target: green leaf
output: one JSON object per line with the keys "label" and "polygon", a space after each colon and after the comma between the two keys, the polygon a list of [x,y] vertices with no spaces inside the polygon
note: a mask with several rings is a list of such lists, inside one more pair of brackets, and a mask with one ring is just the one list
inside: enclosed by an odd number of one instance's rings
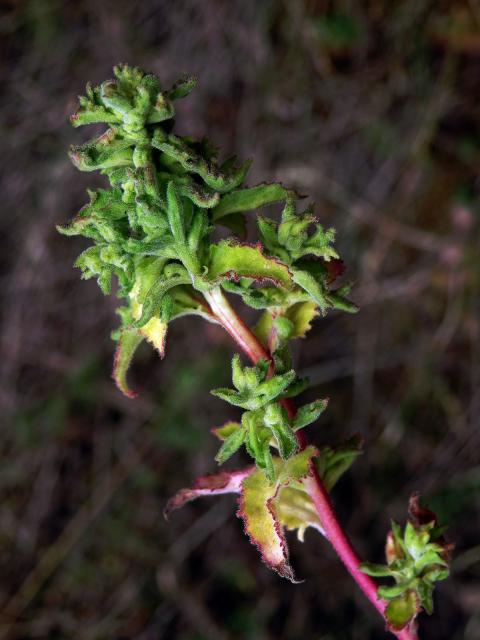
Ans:
{"label": "green leaf", "polygon": [[[381,586],[378,590],[378,595],[393,602],[389,610],[389,620],[400,628],[410,620],[420,609],[421,604],[429,614],[433,612],[433,586],[435,582],[448,576],[447,560],[449,549],[442,537],[437,537],[437,519],[433,512],[419,504],[418,495],[413,495],[409,505],[409,514],[415,521],[408,521],[404,529],[392,521],[392,530],[387,534],[386,553],[388,567],[381,566],[376,575],[390,575],[395,581],[395,585]],[[368,574],[368,567],[375,567],[379,565],[366,565]]]}
{"label": "green leaf", "polygon": [[293,281],[310,295],[313,301],[320,309],[322,314],[325,315],[328,307],[328,302],[326,298],[326,292],[323,286],[313,275],[306,271],[297,269],[291,269]]}
{"label": "green leaf", "polygon": [[293,420],[293,429],[296,431],[316,421],[320,415],[324,412],[328,404],[328,399],[324,399],[322,400],[317,400],[299,408]]}
{"label": "green leaf", "polygon": [[220,440],[224,441],[231,435],[235,432],[242,428],[242,426],[239,422],[229,421],[222,426],[213,428],[212,431]]}
{"label": "green leaf", "polygon": [[210,281],[217,282],[223,279],[231,279],[236,280],[242,277],[249,278],[261,283],[270,282],[287,289],[292,289],[292,278],[288,268],[277,259],[265,256],[259,246],[237,244],[230,240],[225,240],[210,247],[210,259],[208,267],[208,277]]}
{"label": "green leaf", "polygon": [[272,403],[266,406],[264,417],[264,423],[271,431],[276,442],[281,458],[286,459],[290,458],[298,449],[298,444],[295,435],[290,426],[288,416],[286,410],[276,403]]}
{"label": "green leaf", "polygon": [[180,271],[170,276],[165,275],[159,278],[151,287],[146,294],[139,319],[134,324],[139,328],[143,327],[152,318],[159,315],[162,307],[162,301],[165,295],[172,289],[180,285],[190,284],[191,280],[189,276]]}
{"label": "green leaf", "polygon": [[301,338],[305,337],[307,332],[311,329],[311,323],[318,314],[317,304],[313,301],[302,301],[296,303],[288,308],[285,313],[286,317],[293,323],[293,330],[291,338]]}
{"label": "green leaf", "polygon": [[130,389],[126,379],[126,375],[132,360],[134,354],[137,348],[144,338],[138,330],[123,330],[120,335],[115,353],[113,373],[113,377],[119,390],[125,395],[130,398],[135,398],[138,394]]}
{"label": "green leaf", "polygon": [[329,291],[329,292],[325,294],[325,298],[330,305],[335,308],[348,313],[357,313],[359,309],[357,305],[353,302],[348,299],[342,294],[339,292],[333,292]]}
{"label": "green leaf", "polygon": [[420,582],[418,586],[418,593],[421,601],[421,605],[428,615],[431,615],[433,612],[433,586],[430,584],[424,582]]}
{"label": "green leaf", "polygon": [[391,568],[387,565],[364,562],[359,567],[362,572],[370,576],[375,577],[388,577],[392,576],[392,572]]}
{"label": "green leaf", "polygon": [[216,461],[220,464],[222,464],[235,454],[237,450],[241,447],[245,440],[246,434],[245,429],[236,429],[225,439],[215,458]]}
{"label": "green leaf", "polygon": [[214,222],[218,221],[225,217],[235,213],[249,211],[280,201],[286,198],[288,194],[293,193],[278,183],[269,184],[264,183],[251,188],[247,188],[231,192],[222,196],[220,203],[212,210],[212,218]]}
{"label": "green leaf", "polygon": [[385,586],[383,585],[378,588],[378,596],[387,600],[390,600],[399,596],[405,592],[410,586],[408,583],[400,582],[402,583],[391,586]]}
{"label": "green leaf", "polygon": [[197,85],[197,77],[189,75],[184,75],[177,81],[169,91],[168,94],[171,100],[181,99],[187,96]]}
{"label": "green leaf", "polygon": [[394,631],[399,631],[407,626],[415,617],[419,610],[418,597],[414,590],[409,590],[401,596],[390,601],[385,610],[385,615],[390,626]]}
{"label": "green leaf", "polygon": [[265,407],[269,403],[283,396],[296,378],[295,372],[291,370],[281,374],[274,375],[267,379],[269,364],[267,360],[261,360],[253,367],[242,367],[239,355],[235,354],[232,361],[232,372],[233,382],[238,391],[222,388],[211,391],[211,393],[231,404],[252,411]]}
{"label": "green leaf", "polygon": [[185,244],[186,239],[185,235],[183,206],[180,198],[177,192],[177,188],[174,182],[170,181],[167,188],[167,207],[168,219],[171,231],[174,238],[178,243]]}
{"label": "green leaf", "polygon": [[317,465],[317,469],[328,491],[332,489],[344,473],[348,470],[355,460],[361,453],[361,447],[362,441],[358,436],[354,436],[343,444],[336,448],[324,447],[320,450],[319,455],[316,461]]}
{"label": "green leaf", "polygon": [[166,138],[159,130],[156,130],[152,139],[152,146],[163,152],[167,156],[179,164],[186,172],[198,174],[204,181],[207,185],[216,191],[223,193],[234,189],[242,184],[251,165],[251,161],[246,161],[239,167],[229,167],[228,170],[221,170],[196,152],[185,140],[173,134],[169,134]]}

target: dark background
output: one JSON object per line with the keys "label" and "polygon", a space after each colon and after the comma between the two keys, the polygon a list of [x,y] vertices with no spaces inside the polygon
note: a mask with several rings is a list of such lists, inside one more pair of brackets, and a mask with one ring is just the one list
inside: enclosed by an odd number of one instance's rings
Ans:
{"label": "dark background", "polygon": [[232,343],[220,330],[197,319],[182,319],[172,326],[163,363],[148,347],[141,350],[130,376],[141,393],[135,402],[122,397],[110,379],[115,300],[103,297],[94,281],[82,282],[71,264],[86,243],[58,236],[53,225],[67,221],[86,200],[85,187],[103,184],[96,174],[80,174],[67,161],[67,145],[85,140],[93,132],[71,129],[66,122],[87,80],[97,83],[111,76],[113,64],[122,61],[156,72],[167,86],[184,71],[198,75],[200,87],[179,106],[178,132],[210,136],[226,153],[255,158],[249,181],[282,180],[314,198],[321,221],[338,229],[338,244],[355,285],[352,297],[362,308],[358,315],[333,314],[317,322],[308,338],[296,345],[295,361],[313,383],[305,398],[331,396],[329,411],[309,433],[318,444],[335,443],[358,431],[364,435],[367,451],[333,493],[341,518],[363,557],[379,561],[390,518],[404,522],[409,495],[417,489],[446,524],[457,547],[450,580],[437,588],[435,616],[421,618],[421,639],[480,639],[480,429],[479,179],[480,157],[480,9],[476,2],[403,1],[331,2],[316,0],[142,0],[136,3],[119,0],[10,0],[1,4],[0,32],[2,215],[1,294],[0,638],[163,639],[207,640],[248,639],[379,639],[386,636],[381,623],[318,533],[309,530],[304,545],[291,538],[292,562],[303,583],[295,586],[266,570],[243,534],[233,497],[199,501],[165,522],[161,514],[167,498],[198,475],[214,470],[215,441],[208,429],[237,413],[207,393],[228,380]]}

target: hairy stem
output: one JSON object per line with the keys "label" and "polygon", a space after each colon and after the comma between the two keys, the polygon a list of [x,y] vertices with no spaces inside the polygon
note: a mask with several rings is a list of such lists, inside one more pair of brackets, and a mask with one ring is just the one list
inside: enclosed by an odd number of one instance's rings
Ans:
{"label": "hairy stem", "polygon": [[[315,467],[312,466],[312,477],[307,480],[306,485],[310,496],[316,508],[327,538],[343,563],[361,590],[385,620],[384,612],[387,602],[377,597],[377,586],[373,579],[359,570],[360,560],[337,519],[331,500]],[[256,337],[240,318],[223,294],[219,287],[204,294],[214,314],[236,343],[254,364],[261,358],[271,360],[271,356],[260,343]],[[399,640],[417,640],[417,633],[412,629],[405,629],[394,633]],[[294,403],[290,400],[284,400],[283,404],[292,418],[296,411]],[[306,446],[306,440],[303,433],[299,431],[298,436],[299,443],[302,448]]]}

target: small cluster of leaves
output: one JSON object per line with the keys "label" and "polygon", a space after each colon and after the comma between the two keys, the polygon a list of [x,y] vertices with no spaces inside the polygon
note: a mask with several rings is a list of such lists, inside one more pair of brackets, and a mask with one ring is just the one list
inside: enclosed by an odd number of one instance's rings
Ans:
{"label": "small cluster of leaves", "polygon": [[294,582],[295,576],[289,561],[288,545],[284,533],[285,529],[297,531],[299,539],[303,541],[304,531],[311,526],[324,534],[322,524],[305,485],[311,475],[312,465],[316,465],[327,490],[331,490],[343,473],[348,469],[360,452],[358,440],[354,439],[335,449],[327,447],[318,451],[313,445],[306,448],[285,460],[277,456],[272,457],[275,479],[271,482],[262,470],[253,467],[240,471],[222,472],[197,479],[193,487],[180,490],[168,503],[165,511],[166,515],[190,501],[202,496],[210,496],[228,493],[235,493],[239,495],[237,516],[242,519],[246,533],[251,541],[259,550],[263,561],[280,575]]}
{"label": "small cluster of leaves", "polygon": [[[245,302],[255,308],[271,310],[275,317],[286,317],[292,307],[301,303],[314,305],[309,318],[332,307],[353,311],[356,307],[345,298],[346,289],[332,291],[331,284],[340,271],[337,253],[333,247],[334,233],[317,223],[310,207],[303,215],[295,212],[295,193],[276,183],[243,188],[250,161],[237,165],[234,158],[219,163],[218,152],[206,139],[198,140],[173,133],[175,101],[188,95],[195,85],[194,78],[184,77],[171,88],[165,90],[155,76],[124,64],[114,68],[115,78],[95,87],[89,85],[77,111],[70,119],[74,126],[104,122],[109,128],[100,136],[70,150],[70,157],[77,168],[83,171],[98,170],[109,179],[111,188],[89,192],[90,201],[70,224],[59,229],[62,234],[86,236],[95,243],[81,254],[76,262],[85,279],[96,278],[102,292],[111,293],[113,275],[118,279],[117,295],[125,302],[120,309],[121,327],[113,336],[118,342],[114,374],[119,389],[131,396],[125,373],[141,340],[148,339],[163,356],[168,322],[180,316],[193,313],[215,321],[202,294],[218,286],[240,295]],[[258,217],[259,229],[263,244],[250,245],[241,243],[247,212],[285,200],[281,223]],[[217,243],[211,239],[216,225],[226,226],[236,235]]]}
{"label": "small cluster of leaves", "polygon": [[449,574],[448,564],[450,551],[443,538],[444,527],[437,526],[435,514],[418,505],[418,496],[413,496],[410,505],[410,513],[412,520],[408,520],[403,530],[397,523],[392,522],[386,545],[386,554],[387,564],[362,563],[361,570],[366,574],[376,577],[389,577],[396,581],[394,585],[378,587],[378,595],[389,602],[384,613],[393,630],[400,630],[409,624],[423,608],[428,614],[433,613],[433,591],[436,582],[446,579]]}
{"label": "small cluster of leaves", "polygon": [[314,422],[326,408],[328,400],[318,400],[301,407],[292,419],[279,401],[299,394],[305,386],[306,381],[298,378],[294,370],[268,376],[270,364],[267,360],[261,360],[253,367],[242,367],[239,354],[235,354],[232,361],[232,379],[235,389],[222,388],[212,391],[214,395],[244,410],[240,423],[231,422],[215,430],[216,435],[224,441],[215,459],[221,464],[227,460],[244,444],[249,454],[255,461],[257,467],[263,470],[268,480],[273,483],[275,476],[275,469],[270,448],[272,443],[276,446],[282,459],[287,460],[298,451],[298,443],[295,435],[296,431]]}

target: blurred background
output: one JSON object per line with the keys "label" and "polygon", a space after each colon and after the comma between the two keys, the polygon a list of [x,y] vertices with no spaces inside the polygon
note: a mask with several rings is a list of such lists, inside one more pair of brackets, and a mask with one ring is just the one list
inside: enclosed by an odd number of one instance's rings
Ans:
{"label": "blurred background", "polygon": [[248,183],[278,179],[313,197],[321,222],[338,229],[338,245],[355,285],[352,297],[362,308],[357,316],[334,314],[317,321],[307,340],[296,343],[295,360],[312,385],[304,399],[331,396],[329,411],[309,433],[317,444],[336,443],[359,431],[365,439],[366,452],[333,492],[340,516],[362,556],[380,562],[390,518],[404,522],[409,495],[416,489],[449,527],[449,539],[457,545],[451,579],[437,587],[434,617],[421,616],[421,639],[480,639],[480,273],[478,260],[480,167],[480,6],[477,2],[409,0],[397,3],[381,0],[330,2],[326,0],[75,0],[3,0],[0,17],[2,217],[1,285],[0,638],[244,640],[361,640],[386,638],[383,626],[318,533],[309,531],[303,544],[291,538],[292,563],[303,583],[295,586],[266,570],[243,534],[232,496],[197,502],[165,522],[161,512],[169,496],[201,474],[213,471],[217,444],[208,429],[237,414],[207,391],[228,381],[232,344],[222,331],[195,318],[172,324],[164,362],[149,347],[142,348],[130,375],[141,394],[135,402],[122,397],[110,379],[116,300],[104,298],[94,281],[82,282],[72,263],[87,243],[58,236],[54,225],[64,223],[86,202],[85,188],[104,184],[97,174],[79,174],[67,160],[67,147],[89,138],[93,131],[72,129],[66,121],[87,81],[102,82],[120,60],[156,73],[167,86],[183,72],[197,74],[200,87],[179,105],[178,132],[197,136],[208,135],[226,153],[255,159]]}

